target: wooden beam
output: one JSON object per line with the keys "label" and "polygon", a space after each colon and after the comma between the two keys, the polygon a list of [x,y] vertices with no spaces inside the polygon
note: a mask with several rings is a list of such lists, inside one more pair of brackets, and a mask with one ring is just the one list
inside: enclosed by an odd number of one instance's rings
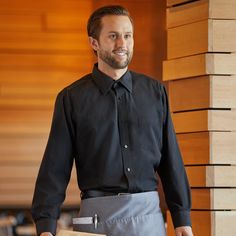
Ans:
{"label": "wooden beam", "polygon": [[167,0],[167,6],[171,6],[184,3],[190,2],[192,0]]}
{"label": "wooden beam", "polygon": [[196,54],[211,52],[236,52],[236,41],[234,40],[236,37],[236,20],[205,20],[189,24],[169,29],[168,28],[167,35],[167,58],[170,59],[188,56]]}
{"label": "wooden beam", "polygon": [[169,81],[169,98],[172,112],[179,111],[191,110],[196,109],[221,108],[236,108],[236,76],[200,76],[202,77],[191,78],[179,80]]}
{"label": "wooden beam", "polygon": [[168,29],[167,32],[167,59],[172,59],[197,54],[204,53],[208,52],[208,20],[204,20],[206,21],[201,21],[173,28]]}
{"label": "wooden beam", "polygon": [[236,165],[236,132],[201,132],[197,133],[193,133],[177,134],[177,137],[183,159],[186,165],[200,165],[217,164]]}
{"label": "wooden beam", "polygon": [[210,0],[209,3],[209,12],[210,18],[221,19],[236,19],[236,11],[235,13],[236,4],[235,0],[226,0],[228,1],[222,0]]}
{"label": "wooden beam", "polygon": [[236,187],[236,166],[185,166],[190,184],[191,187]]}
{"label": "wooden beam", "polygon": [[204,20],[209,18],[209,4],[208,0],[199,0],[201,1],[196,1],[186,4],[173,7],[167,8],[166,16],[167,22],[167,28],[171,28],[176,27],[182,25],[188,24],[199,21]]}
{"label": "wooden beam", "polygon": [[201,132],[204,131],[236,131],[236,125],[235,121],[236,117],[236,110],[203,110],[201,111],[195,111],[187,112],[173,113],[172,117],[176,133]]}
{"label": "wooden beam", "polygon": [[236,196],[236,188],[210,188],[212,189],[206,188],[193,188],[192,190],[191,188],[192,202],[192,209],[209,210],[236,210],[236,200],[235,202]]}
{"label": "wooden beam", "polygon": [[182,25],[189,24],[194,22],[201,21],[207,19],[236,19],[236,14],[235,10],[236,6],[236,2],[233,0],[199,0],[201,1],[196,1],[190,2],[187,4],[167,8],[167,27],[170,28],[176,27]]}
{"label": "wooden beam", "polygon": [[202,54],[191,56],[170,60],[163,62],[163,81],[172,80],[193,77],[205,75],[227,75],[236,74],[236,53],[229,54],[211,53],[213,54],[205,53],[207,54]]}

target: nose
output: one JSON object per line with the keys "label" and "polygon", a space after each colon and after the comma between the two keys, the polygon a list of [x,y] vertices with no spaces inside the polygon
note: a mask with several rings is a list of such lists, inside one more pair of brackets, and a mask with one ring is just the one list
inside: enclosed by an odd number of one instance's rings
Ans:
{"label": "nose", "polygon": [[122,48],[126,46],[126,40],[125,42],[124,36],[121,36],[117,38],[116,45],[117,47],[121,47]]}

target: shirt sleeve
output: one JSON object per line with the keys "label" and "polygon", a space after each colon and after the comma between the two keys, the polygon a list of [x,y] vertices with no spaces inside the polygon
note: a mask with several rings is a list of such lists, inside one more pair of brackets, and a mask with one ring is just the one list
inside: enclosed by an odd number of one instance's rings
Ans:
{"label": "shirt sleeve", "polygon": [[164,191],[167,204],[171,214],[174,227],[187,226],[191,226],[190,212],[191,204],[190,188],[181,155],[177,141],[175,131],[172,122],[171,115],[169,110],[167,94],[165,89],[162,84],[161,90],[163,105],[163,125],[162,156],[160,164],[158,168],[158,173],[162,181]]}
{"label": "shirt sleeve", "polygon": [[70,179],[72,166],[73,166],[73,137],[71,116],[69,99],[67,90],[64,90],[58,94],[55,105],[51,128],[48,141],[41,164],[36,182],[32,206],[32,216],[36,225],[37,235],[39,235],[43,232],[50,232],[55,235],[56,233],[57,220],[60,214],[60,207],[65,198],[65,194],[66,188]]}

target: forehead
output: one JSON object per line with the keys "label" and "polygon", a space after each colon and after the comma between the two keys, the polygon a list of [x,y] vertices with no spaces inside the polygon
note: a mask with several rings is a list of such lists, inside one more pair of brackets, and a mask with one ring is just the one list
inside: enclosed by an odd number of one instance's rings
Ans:
{"label": "forehead", "polygon": [[101,32],[107,32],[114,31],[121,32],[119,31],[128,32],[133,32],[133,27],[131,22],[128,16],[126,16],[120,15],[122,16],[116,15],[106,15],[108,16],[104,16],[101,20],[102,26]]}

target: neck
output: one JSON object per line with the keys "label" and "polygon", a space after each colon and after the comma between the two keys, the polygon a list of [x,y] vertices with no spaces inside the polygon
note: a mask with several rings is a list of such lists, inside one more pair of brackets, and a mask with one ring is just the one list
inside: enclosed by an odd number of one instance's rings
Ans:
{"label": "neck", "polygon": [[115,69],[104,63],[99,63],[98,61],[98,69],[113,79],[116,80],[120,79],[125,73],[127,71],[128,67],[127,67],[123,69]]}

